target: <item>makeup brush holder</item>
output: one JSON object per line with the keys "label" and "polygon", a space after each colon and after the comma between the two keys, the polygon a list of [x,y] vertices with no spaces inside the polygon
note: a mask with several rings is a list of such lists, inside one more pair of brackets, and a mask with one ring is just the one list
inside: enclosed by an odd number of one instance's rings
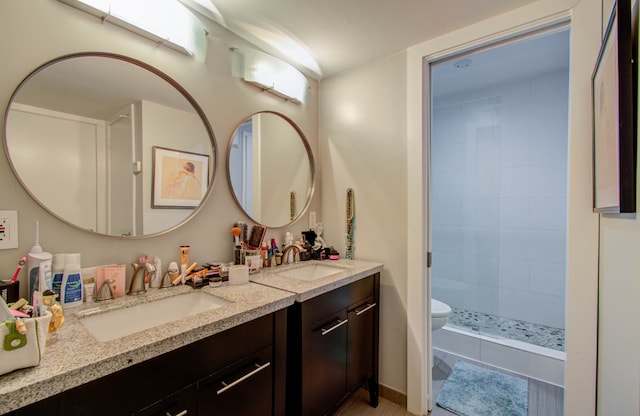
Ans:
{"label": "makeup brush holder", "polygon": [[261,267],[263,259],[262,260],[261,250],[254,250],[248,249],[244,251],[244,263],[248,269],[250,274],[254,274],[260,272]]}

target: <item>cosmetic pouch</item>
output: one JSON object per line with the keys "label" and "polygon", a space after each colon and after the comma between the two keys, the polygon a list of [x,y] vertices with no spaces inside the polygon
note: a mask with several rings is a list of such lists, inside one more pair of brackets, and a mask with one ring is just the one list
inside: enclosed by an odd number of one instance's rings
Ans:
{"label": "cosmetic pouch", "polygon": [[16,328],[15,321],[10,321],[0,322],[0,375],[22,368],[37,366],[40,362],[44,354],[49,324],[52,317],[51,312],[47,311],[43,316],[35,318],[28,318],[21,320],[25,323],[26,330],[26,334],[20,334]]}

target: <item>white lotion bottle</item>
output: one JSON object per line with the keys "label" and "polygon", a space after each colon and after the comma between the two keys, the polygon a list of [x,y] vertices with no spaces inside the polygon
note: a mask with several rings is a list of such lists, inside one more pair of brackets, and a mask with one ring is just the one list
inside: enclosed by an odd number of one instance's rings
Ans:
{"label": "white lotion bottle", "polygon": [[61,290],[60,302],[63,308],[66,309],[81,306],[83,302],[83,284],[81,274],[80,253],[74,253],[65,255],[65,265],[63,275]]}
{"label": "white lotion bottle", "polygon": [[52,270],[52,290],[58,295],[57,300],[60,301],[60,297],[63,277],[66,254],[64,253],[53,253]]}

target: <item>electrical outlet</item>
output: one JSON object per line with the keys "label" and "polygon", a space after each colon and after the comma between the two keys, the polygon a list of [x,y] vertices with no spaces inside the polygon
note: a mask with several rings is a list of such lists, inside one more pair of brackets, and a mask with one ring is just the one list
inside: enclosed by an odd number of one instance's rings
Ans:
{"label": "electrical outlet", "polygon": [[17,211],[14,210],[10,211],[5,210],[0,212],[0,249],[9,249],[18,248],[18,230]]}

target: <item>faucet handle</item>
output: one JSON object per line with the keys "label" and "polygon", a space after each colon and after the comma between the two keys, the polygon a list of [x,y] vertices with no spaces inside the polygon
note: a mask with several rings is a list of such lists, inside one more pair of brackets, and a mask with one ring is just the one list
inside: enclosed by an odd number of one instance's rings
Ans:
{"label": "faucet handle", "polygon": [[166,271],[165,272],[161,281],[160,288],[168,288],[173,286],[172,282],[173,278],[177,277],[180,274],[175,270],[170,269]]}
{"label": "faucet handle", "polygon": [[113,293],[110,285],[114,283],[116,281],[113,279],[106,279],[102,284],[97,293],[96,301],[103,301],[113,299]]}

